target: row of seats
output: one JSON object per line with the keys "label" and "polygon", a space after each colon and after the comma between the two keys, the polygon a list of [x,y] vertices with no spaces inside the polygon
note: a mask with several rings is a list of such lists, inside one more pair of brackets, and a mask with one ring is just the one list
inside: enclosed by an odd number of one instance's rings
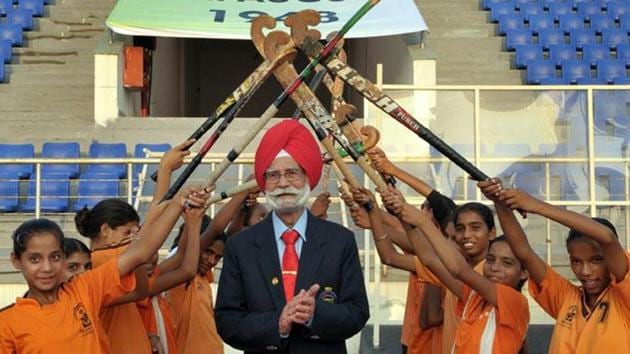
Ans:
{"label": "row of seats", "polygon": [[[79,164],[44,164],[41,170],[41,199],[40,210],[44,212],[64,212],[70,210],[79,210],[84,207],[92,207],[102,199],[118,197],[120,192],[119,187],[121,178],[127,177],[127,167],[123,164],[89,164],[85,172],[81,173]],[[34,178],[33,165],[29,164],[0,165],[0,212],[13,212],[17,211],[30,212],[35,211],[35,191],[36,187]],[[46,143],[42,146],[41,157],[46,158],[80,158],[80,145],[74,141],[69,143]],[[117,143],[113,144],[93,143],[89,149],[89,157],[94,158],[122,158],[127,157],[127,150],[125,144]],[[34,149],[32,144],[0,144],[0,158],[34,158]],[[165,152],[171,148],[170,144],[136,144],[134,151],[134,157],[145,157],[145,149],[154,152]],[[30,178],[26,202],[20,205],[19,199],[20,179]],[[139,184],[138,175],[141,171],[143,165],[134,165],[132,180],[133,189]],[[76,198],[70,198],[70,180],[79,178]],[[77,200],[70,206],[70,199]],[[149,175],[153,170],[148,170]]]}
{"label": "row of seats", "polygon": [[[588,61],[578,60],[562,60],[559,71],[556,64],[553,60],[536,59],[528,61],[526,79],[528,84],[556,85],[581,84],[599,85],[612,84],[630,84],[630,79],[627,75],[627,70],[624,62],[613,59],[606,59],[598,60],[594,70]],[[595,70],[595,75],[592,74]]]}
{"label": "row of seats", "polygon": [[519,14],[526,17],[534,15],[547,14],[553,15],[557,21],[561,15],[576,14],[587,17],[594,15],[604,14],[618,20],[625,15],[630,14],[630,1],[618,1],[602,2],[598,1],[573,3],[561,2],[537,2],[533,1],[521,3],[503,0],[505,1],[494,2],[485,5],[485,9],[491,12],[490,17],[493,22],[497,22],[500,15],[511,14]]}
{"label": "row of seats", "polygon": [[624,15],[617,21],[613,18],[605,14],[592,15],[588,17],[575,14],[560,15],[556,19],[553,15],[547,14],[532,15],[527,17],[519,14],[503,14],[498,17],[498,30],[500,35],[504,35],[508,30],[517,29],[529,29],[535,34],[542,30],[561,28],[568,35],[570,30],[588,29],[592,30],[598,35],[603,35],[604,31],[616,29],[621,30],[626,30],[630,29],[630,15]]}
{"label": "row of seats", "polygon": [[630,44],[630,38],[628,35],[628,30],[616,29],[608,29],[603,31],[600,37],[592,29],[582,29],[570,30],[567,36],[563,29],[551,28],[553,29],[544,29],[536,33],[529,29],[515,29],[506,31],[506,49],[509,51],[514,51],[518,45],[540,44],[545,49],[549,49],[550,45],[565,44],[569,44],[574,46],[578,49],[582,49],[586,45],[599,44],[615,51],[618,46]]}
{"label": "row of seats", "polygon": [[515,63],[517,68],[522,69],[526,69],[530,60],[548,60],[555,64],[557,68],[561,68],[564,61],[572,61],[579,60],[585,62],[593,68],[597,68],[598,62],[601,60],[617,59],[616,62],[621,62],[626,66],[630,65],[630,45],[619,45],[615,51],[611,51],[606,45],[584,45],[579,51],[574,45],[560,44],[550,45],[546,50],[542,44],[531,44],[527,45],[517,45],[515,49],[516,56]]}

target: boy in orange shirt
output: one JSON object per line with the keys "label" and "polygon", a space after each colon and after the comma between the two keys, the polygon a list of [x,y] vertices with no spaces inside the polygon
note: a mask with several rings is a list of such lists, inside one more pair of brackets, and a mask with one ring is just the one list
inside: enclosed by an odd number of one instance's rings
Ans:
{"label": "boy in orange shirt", "polygon": [[[599,218],[592,219],[583,215],[557,207],[536,199],[522,191],[514,189],[503,189],[499,179],[478,183],[484,194],[495,202],[498,214],[511,246],[515,253],[528,270],[530,275],[529,290],[533,297],[546,312],[557,320],[548,352],[556,354],[580,353],[579,354],[612,352],[617,353],[630,353],[630,280],[628,273],[630,266],[630,258],[618,240],[614,226],[607,220]],[[571,229],[566,242],[572,270],[580,282],[579,286],[573,284],[558,274],[533,251],[525,235],[520,228],[512,210],[535,213],[565,225]]]}
{"label": "boy in orange shirt", "polygon": [[135,279],[130,273],[136,268],[147,261],[157,251],[186,205],[193,209],[204,205],[208,195],[204,192],[187,188],[166,206],[161,218],[141,231],[138,241],[132,242],[125,252],[104,264],[100,268],[72,278],[68,283],[62,283],[64,260],[62,245],[64,236],[58,225],[46,219],[38,219],[25,222],[13,234],[13,246],[12,261],[15,267],[21,271],[28,285],[29,289],[24,298],[18,298],[15,304],[6,308],[0,312],[0,353],[108,353],[101,345],[101,333],[95,329],[93,323],[97,319],[100,309],[134,288]]}

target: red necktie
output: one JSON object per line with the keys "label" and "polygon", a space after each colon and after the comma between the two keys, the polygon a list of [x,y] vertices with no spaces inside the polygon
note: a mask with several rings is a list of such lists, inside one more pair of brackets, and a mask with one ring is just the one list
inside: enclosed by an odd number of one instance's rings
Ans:
{"label": "red necktie", "polygon": [[298,266],[298,256],[295,248],[295,244],[300,234],[294,230],[286,230],[281,237],[285,244],[285,248],[282,260],[282,276],[286,301],[288,302],[293,298],[295,289]]}

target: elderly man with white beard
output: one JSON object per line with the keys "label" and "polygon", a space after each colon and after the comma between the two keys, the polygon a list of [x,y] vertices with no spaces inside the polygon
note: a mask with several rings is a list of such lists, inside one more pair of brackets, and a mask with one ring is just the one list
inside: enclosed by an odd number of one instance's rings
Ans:
{"label": "elderly man with white beard", "polygon": [[346,353],[345,340],[361,330],[369,318],[369,308],[356,244],[353,233],[340,225],[313,216],[304,205],[321,177],[322,164],[319,146],[309,131],[296,120],[286,120],[269,129],[263,137],[255,155],[255,177],[272,210],[266,219],[230,238],[227,242],[215,309],[218,332],[226,343],[247,353]]}

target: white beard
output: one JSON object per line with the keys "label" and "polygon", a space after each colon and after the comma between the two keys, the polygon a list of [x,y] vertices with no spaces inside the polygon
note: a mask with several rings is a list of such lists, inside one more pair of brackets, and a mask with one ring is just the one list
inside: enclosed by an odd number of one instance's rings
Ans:
{"label": "white beard", "polygon": [[[285,213],[298,211],[305,206],[311,192],[310,185],[307,183],[304,188],[300,189],[289,187],[283,189],[279,188],[276,189],[272,192],[265,192],[265,197],[267,202],[271,207],[272,209],[278,213]],[[294,198],[287,198],[286,196],[278,197],[283,194],[293,194]]]}

